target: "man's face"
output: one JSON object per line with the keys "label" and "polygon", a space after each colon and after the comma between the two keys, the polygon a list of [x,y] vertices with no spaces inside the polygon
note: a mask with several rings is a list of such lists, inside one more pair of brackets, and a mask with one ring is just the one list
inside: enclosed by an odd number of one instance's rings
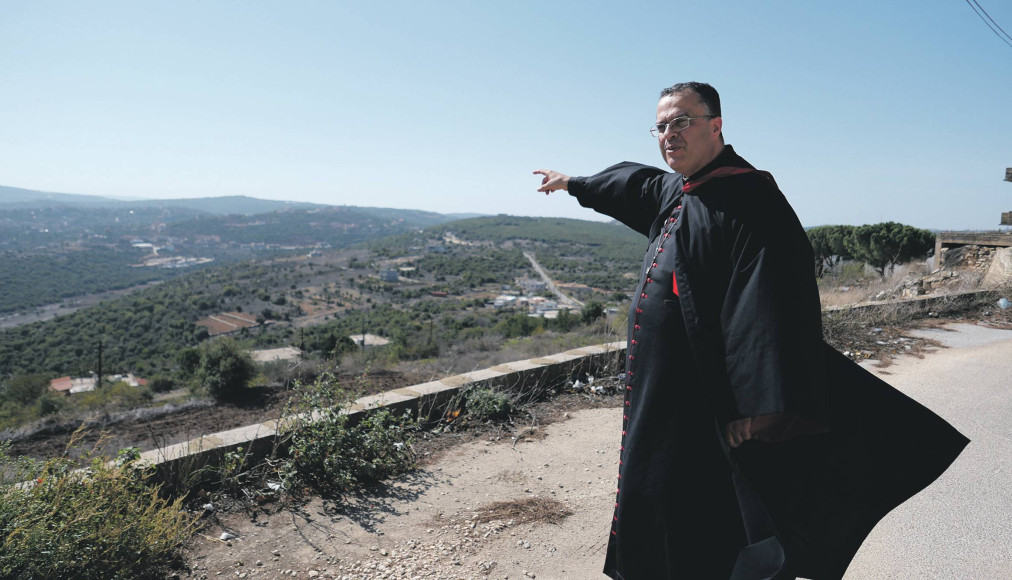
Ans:
{"label": "man's face", "polygon": [[[660,150],[668,166],[686,176],[692,175],[716,157],[723,149],[720,133],[722,121],[719,117],[710,119],[706,118],[693,119],[690,126],[677,133],[672,127],[658,137]],[[694,117],[705,116],[709,112],[694,92],[689,91],[660,98],[657,109],[657,123],[667,123],[678,117],[685,116]]]}

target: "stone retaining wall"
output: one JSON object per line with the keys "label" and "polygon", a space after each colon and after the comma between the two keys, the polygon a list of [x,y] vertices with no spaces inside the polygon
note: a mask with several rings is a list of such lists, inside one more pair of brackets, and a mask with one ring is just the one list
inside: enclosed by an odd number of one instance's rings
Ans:
{"label": "stone retaining wall", "polygon": [[[347,410],[353,420],[382,407],[396,412],[409,409],[431,416],[442,415],[447,404],[463,391],[476,387],[493,387],[538,396],[561,385],[569,378],[584,374],[617,373],[624,369],[625,341],[580,348],[539,358],[517,361],[361,398],[355,401]],[[189,441],[141,453],[141,460],[155,466],[157,477],[168,485],[179,483],[191,484],[201,479],[201,474],[210,474],[214,468],[223,464],[225,454],[241,448],[251,462],[267,456],[278,446],[279,420],[270,420],[259,423],[203,436]]]}
{"label": "stone retaining wall", "polygon": [[[449,402],[463,391],[475,387],[496,387],[538,396],[561,385],[569,378],[582,374],[617,373],[624,369],[625,341],[621,341],[571,350],[549,356],[513,362],[416,385],[409,386],[358,399],[347,410],[354,417],[361,417],[375,409],[384,408],[397,412],[408,409],[432,416],[442,414]],[[268,456],[277,446],[278,420],[264,422],[199,437],[189,441],[142,453],[141,459],[154,465],[162,481],[169,483],[186,479],[187,474],[199,474],[203,470],[221,465],[225,454],[241,447],[251,461]],[[946,309],[978,300],[986,295],[986,290],[940,296],[920,297],[914,299],[871,302],[849,306],[827,308],[826,310],[853,310],[886,309],[901,314]]]}

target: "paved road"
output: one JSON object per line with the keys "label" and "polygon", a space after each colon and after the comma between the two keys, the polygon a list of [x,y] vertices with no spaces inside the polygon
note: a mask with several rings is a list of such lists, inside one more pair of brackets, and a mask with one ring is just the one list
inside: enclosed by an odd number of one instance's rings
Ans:
{"label": "paved road", "polygon": [[533,253],[524,251],[523,254],[530,262],[532,266],[546,284],[549,290],[558,297],[560,305],[567,305],[574,307],[582,308],[584,304],[577,300],[568,296],[561,291],[536,260]]}
{"label": "paved road", "polygon": [[988,329],[971,325],[954,325],[949,330],[917,331],[950,346],[919,360],[903,356],[896,365],[882,369],[869,369],[945,418],[973,441],[948,471],[932,485],[887,516],[869,536],[849,570],[845,580],[907,580],[942,579],[1004,580],[1012,578],[1012,331]]}

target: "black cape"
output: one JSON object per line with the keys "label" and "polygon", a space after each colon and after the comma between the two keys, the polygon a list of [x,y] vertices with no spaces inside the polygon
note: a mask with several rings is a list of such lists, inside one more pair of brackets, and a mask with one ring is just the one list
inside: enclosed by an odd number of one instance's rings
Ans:
{"label": "black cape", "polygon": [[[689,178],[627,161],[591,177],[572,177],[568,190],[582,205],[617,219],[650,239],[630,314],[626,389],[619,482],[605,572],[614,579],[714,578],[740,580],[805,577],[815,580],[841,578],[863,540],[885,514],[932,482],[950,465],[969,441],[945,421],[823,343],[821,312],[810,243],[794,212],[769,174],[754,171],[706,180],[719,167],[754,169],[729,146],[710,164]],[[782,442],[747,441],[733,451],[725,446],[720,432],[729,421],[765,416],[781,417],[800,426]]]}

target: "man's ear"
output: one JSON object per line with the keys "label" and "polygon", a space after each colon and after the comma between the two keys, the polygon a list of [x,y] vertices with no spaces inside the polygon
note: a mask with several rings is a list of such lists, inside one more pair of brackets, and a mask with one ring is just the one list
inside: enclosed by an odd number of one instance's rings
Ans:
{"label": "man's ear", "polygon": [[712,120],[714,122],[712,132],[715,134],[720,134],[722,127],[722,117],[717,117]]}

